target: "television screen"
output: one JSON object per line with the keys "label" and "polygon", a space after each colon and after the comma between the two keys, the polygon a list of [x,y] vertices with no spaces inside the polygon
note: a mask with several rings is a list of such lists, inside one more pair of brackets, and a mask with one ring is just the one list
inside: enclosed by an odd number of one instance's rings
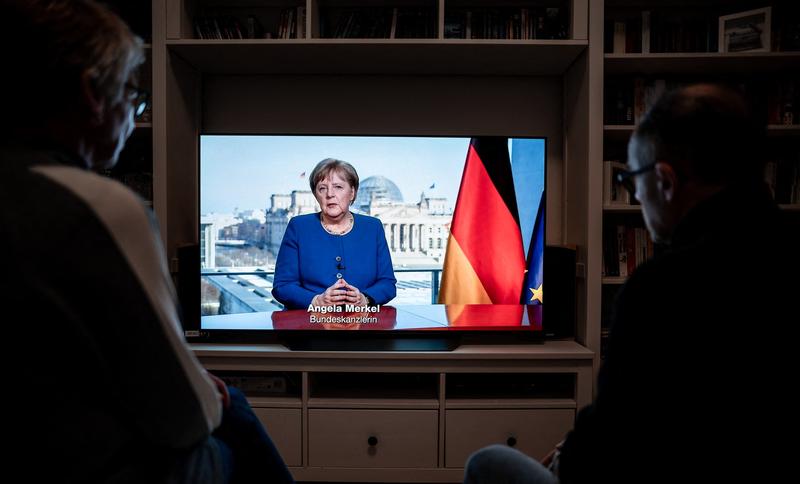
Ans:
{"label": "television screen", "polygon": [[544,234],[545,142],[544,138],[261,135],[201,135],[200,140],[200,232],[201,330],[376,330],[506,330],[541,331]]}

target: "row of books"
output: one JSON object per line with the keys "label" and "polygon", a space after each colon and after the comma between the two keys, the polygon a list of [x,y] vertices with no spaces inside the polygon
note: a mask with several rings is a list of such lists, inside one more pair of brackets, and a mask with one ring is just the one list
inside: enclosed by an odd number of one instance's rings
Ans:
{"label": "row of books", "polygon": [[568,34],[568,19],[566,15],[566,9],[556,7],[542,8],[502,8],[458,9],[450,10],[445,14],[444,37],[455,39],[496,39],[519,40],[546,39],[566,39]]}
{"label": "row of books", "polygon": [[196,17],[194,22],[196,36],[201,39],[252,39],[273,38],[282,39],[301,38],[305,37],[306,10],[304,6],[280,9],[277,22],[271,30],[267,30],[260,19],[254,15],[249,15],[243,19],[232,15],[205,15]]}
{"label": "row of books", "polygon": [[[645,10],[638,12],[623,12],[607,15],[604,27],[604,52],[618,54],[630,53],[674,53],[730,51],[734,46],[721,50],[720,20],[731,14],[741,13],[744,15],[750,12],[731,12],[729,8],[705,8],[701,6],[697,10],[688,12],[684,9],[678,10],[673,9]],[[771,8],[771,19],[758,29],[766,29],[769,39],[767,44],[772,51],[800,51],[800,8],[797,4]]]}
{"label": "row of books", "polygon": [[691,52],[714,52],[718,50],[718,31],[712,22],[703,18],[689,18],[659,14],[646,9],[641,15],[615,19],[607,19],[605,25],[604,52],[609,53],[668,53]]}
{"label": "row of books", "polygon": [[384,38],[388,39],[417,38],[436,38],[436,28],[437,18],[435,9],[429,8],[396,8],[361,8],[342,11],[337,15],[327,15],[323,16],[329,21],[321,23],[321,37],[326,38]]}
{"label": "row of books", "polygon": [[787,159],[775,160],[767,162],[765,168],[765,179],[767,183],[772,191],[775,201],[780,204],[800,204],[800,156],[795,159]]}
{"label": "row of books", "polygon": [[662,94],[668,91],[679,87],[688,83],[671,80],[661,79],[646,79],[638,76],[631,78],[608,79],[606,83],[605,96],[605,124],[616,125],[636,125]]}
{"label": "row of books", "polygon": [[[607,79],[605,85],[605,96],[604,123],[610,125],[636,125],[663,93],[689,84],[694,81],[681,79],[647,78],[639,76]],[[743,92],[759,117],[767,124],[776,125],[793,125],[800,124],[800,79],[786,77],[781,78],[750,80],[736,83],[728,82]]]}
{"label": "row of books", "polygon": [[618,224],[619,225],[606,227],[603,234],[602,271],[602,277],[628,277],[641,264],[653,256],[654,252],[654,244],[647,230],[643,227]]}

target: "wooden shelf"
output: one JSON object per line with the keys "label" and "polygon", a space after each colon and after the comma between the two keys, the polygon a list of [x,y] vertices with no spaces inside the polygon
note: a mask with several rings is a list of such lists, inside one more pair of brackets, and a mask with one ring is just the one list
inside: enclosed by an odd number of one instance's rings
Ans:
{"label": "wooden shelf", "polygon": [[604,125],[604,136],[608,139],[613,141],[622,142],[627,142],[633,133],[635,128],[635,125]]}
{"label": "wooden shelf", "polygon": [[627,277],[602,277],[602,284],[615,285],[620,285],[625,283],[627,279]]}
{"label": "wooden shelf", "polygon": [[461,75],[528,76],[555,75],[563,74],[588,45],[586,40],[474,40],[452,39],[439,40],[353,39],[294,39],[290,40],[177,40],[167,41],[168,49],[204,74],[358,74]]}
{"label": "wooden shelf", "polygon": [[520,409],[543,408],[576,408],[577,405],[574,399],[524,399],[520,398],[506,399],[482,399],[478,398],[472,399],[458,399],[446,399],[445,408],[449,410],[458,409]]}
{"label": "wooden shelf", "polygon": [[150,129],[152,128],[152,122],[135,122],[135,128],[139,128]]}
{"label": "wooden shelf", "polygon": [[606,213],[641,213],[641,205],[604,205],[602,210]]}
{"label": "wooden shelf", "polygon": [[784,210],[789,211],[796,212],[800,212],[800,204],[780,204],[779,207]]}
{"label": "wooden shelf", "polygon": [[368,409],[439,409],[439,401],[436,399],[430,399],[372,398],[319,398],[313,397],[308,399],[308,408],[331,408]]}
{"label": "wooden shelf", "polygon": [[709,73],[718,74],[734,73],[749,74],[756,72],[762,74],[775,72],[800,71],[800,52],[732,53],[662,53],[640,54],[604,54],[605,73],[613,75],[627,74],[702,74],[707,76]]}
{"label": "wooden shelf", "polygon": [[767,125],[767,132],[768,136],[780,137],[787,136],[800,136],[800,124],[796,124],[792,125]]}
{"label": "wooden shelf", "polygon": [[256,407],[287,408],[302,408],[302,400],[298,397],[252,397],[248,396],[247,399],[251,406]]}
{"label": "wooden shelf", "polygon": [[[607,139],[614,141],[623,141],[627,142],[630,137],[633,133],[636,127],[635,125],[604,125],[604,134]],[[768,137],[800,136],[800,124],[792,125],[768,125],[766,129]]]}

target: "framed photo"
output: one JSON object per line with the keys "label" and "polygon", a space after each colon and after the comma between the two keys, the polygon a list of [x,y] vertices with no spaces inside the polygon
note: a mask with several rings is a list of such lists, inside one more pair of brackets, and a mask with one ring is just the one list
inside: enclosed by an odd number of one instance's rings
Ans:
{"label": "framed photo", "polygon": [[719,17],[719,52],[767,52],[771,50],[771,6],[723,16]]}

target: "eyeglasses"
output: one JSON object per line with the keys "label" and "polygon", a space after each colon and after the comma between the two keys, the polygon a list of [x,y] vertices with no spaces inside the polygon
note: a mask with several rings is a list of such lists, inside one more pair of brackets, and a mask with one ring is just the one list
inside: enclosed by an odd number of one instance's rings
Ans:
{"label": "eyeglasses", "polygon": [[126,83],[125,85],[126,89],[130,90],[130,95],[129,99],[134,108],[134,118],[138,119],[145,113],[150,101],[150,92],[131,83]]}
{"label": "eyeglasses", "polygon": [[636,190],[633,180],[633,177],[647,172],[653,170],[657,163],[656,161],[638,169],[630,171],[626,170],[622,170],[616,174],[616,181],[622,185],[633,197]]}

